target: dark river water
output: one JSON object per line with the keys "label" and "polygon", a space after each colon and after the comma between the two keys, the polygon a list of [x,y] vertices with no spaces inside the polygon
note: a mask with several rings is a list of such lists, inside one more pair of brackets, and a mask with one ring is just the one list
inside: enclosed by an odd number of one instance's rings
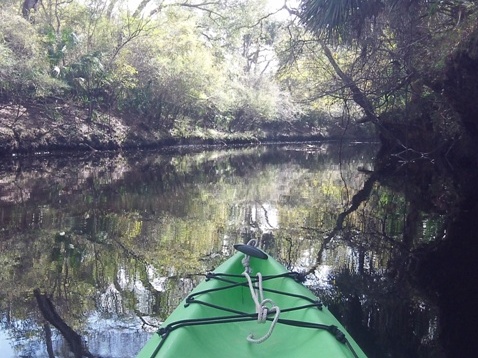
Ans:
{"label": "dark river water", "polygon": [[[371,144],[311,144],[210,150],[191,152],[181,148],[167,152],[148,152],[3,158],[0,165],[0,357],[31,357],[68,357],[70,349],[61,334],[44,319],[34,294],[35,289],[49,297],[61,319],[85,339],[90,352],[101,357],[133,357],[160,323],[201,278],[200,274],[212,269],[232,253],[233,244],[256,238],[264,248],[291,269],[304,271],[317,266],[307,283],[341,320],[370,357],[442,357],[439,336],[440,317],[431,297],[402,273],[413,270],[414,262],[400,250],[406,219],[407,202],[400,193],[375,183],[370,187],[369,197],[346,216],[339,231],[336,218],[354,204],[352,200],[370,176],[378,146]],[[417,242],[428,242],[436,236],[442,217],[421,214]]]}

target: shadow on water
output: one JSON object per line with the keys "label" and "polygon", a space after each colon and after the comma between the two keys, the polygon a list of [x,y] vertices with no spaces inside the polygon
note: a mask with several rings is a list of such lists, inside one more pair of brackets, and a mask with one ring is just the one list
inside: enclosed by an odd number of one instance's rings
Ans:
{"label": "shadow on water", "polygon": [[[327,298],[335,313],[341,317],[350,330],[362,344],[371,357],[466,357],[475,355],[478,348],[475,326],[478,318],[476,303],[478,299],[478,273],[476,269],[478,216],[478,190],[476,186],[478,175],[476,168],[467,166],[461,171],[457,164],[451,172],[449,167],[436,162],[426,161],[402,161],[393,163],[388,155],[385,159],[379,153],[374,174],[381,190],[388,189],[389,193],[380,193],[380,200],[385,201],[390,192],[399,193],[404,200],[401,206],[396,203],[391,207],[402,211],[402,222],[397,233],[392,227],[387,227],[387,212],[381,212],[382,230],[377,230],[369,237],[375,237],[375,244],[364,245],[367,241],[362,239],[356,244],[358,248],[358,260],[354,267],[347,267],[337,270],[331,275],[334,285]],[[383,270],[379,273],[365,260],[372,260],[370,253],[378,242],[389,242],[391,255]],[[368,196],[367,205],[373,205],[378,186]],[[350,240],[355,234],[349,228],[340,233]],[[375,213],[380,212],[380,207],[375,205]]]}
{"label": "shadow on water", "polygon": [[46,323],[35,301],[33,290],[38,287],[46,294],[59,316],[73,331],[88,339],[88,349],[94,355],[106,357],[132,357],[159,324],[202,277],[202,273],[215,267],[232,253],[232,244],[256,238],[264,248],[292,269],[313,272],[307,283],[329,306],[371,357],[447,357],[470,356],[474,351],[473,325],[476,321],[477,275],[474,266],[477,248],[475,240],[478,195],[472,184],[477,177],[470,174],[467,186],[446,174],[439,166],[428,163],[391,163],[375,157],[378,147],[370,145],[305,144],[182,153],[144,152],[62,158],[16,158],[0,163],[0,260],[4,273],[0,278],[0,350],[8,356],[68,355],[68,344],[54,328],[46,340]]}
{"label": "shadow on water", "polygon": [[478,321],[478,271],[476,266],[478,254],[478,186],[478,173],[476,168],[468,168],[461,175],[460,183],[464,199],[460,203],[455,214],[450,217],[446,224],[445,238],[423,254],[417,272],[417,278],[420,285],[433,295],[432,299],[437,303],[440,311],[440,338],[448,357],[468,357],[475,356],[478,349],[478,343],[476,333],[476,325]]}

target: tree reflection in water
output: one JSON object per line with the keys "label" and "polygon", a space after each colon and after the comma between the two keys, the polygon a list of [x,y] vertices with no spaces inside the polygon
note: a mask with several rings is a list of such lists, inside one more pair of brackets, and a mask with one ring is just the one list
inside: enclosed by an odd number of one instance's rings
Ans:
{"label": "tree reflection in water", "polygon": [[[215,267],[232,253],[232,244],[255,238],[271,253],[291,268],[306,271],[317,266],[307,282],[343,321],[372,357],[439,357],[450,351],[451,330],[459,324],[446,316],[445,301],[464,296],[465,288],[452,286],[446,273],[449,258],[445,253],[452,248],[436,238],[452,234],[452,227],[444,231],[453,208],[446,206],[458,193],[438,189],[452,186],[451,179],[432,173],[391,171],[387,165],[374,165],[375,145],[310,145],[304,146],[265,147],[203,152],[138,153],[70,158],[12,158],[1,163],[0,202],[0,262],[3,267],[0,283],[1,336],[0,347],[12,344],[17,355],[46,356],[45,325],[33,296],[33,289],[37,287],[48,294],[59,314],[70,327],[87,339],[89,350],[95,355],[114,357],[133,357],[154,329],[202,278],[201,274]],[[59,356],[68,348],[56,329],[51,330],[51,349]],[[457,269],[448,271],[458,278],[464,272]],[[454,287],[448,295],[433,293],[445,291],[445,287]],[[469,257],[464,250],[455,255]],[[458,280],[463,287],[469,287],[464,280]],[[472,246],[471,238],[462,245]]]}

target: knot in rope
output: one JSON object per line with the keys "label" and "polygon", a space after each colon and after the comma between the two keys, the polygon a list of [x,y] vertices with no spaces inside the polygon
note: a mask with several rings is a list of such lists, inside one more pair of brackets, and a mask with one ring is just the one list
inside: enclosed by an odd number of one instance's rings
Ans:
{"label": "knot in rope", "polygon": [[280,312],[280,308],[270,299],[264,299],[261,272],[257,273],[257,289],[254,285],[250,276],[251,269],[249,263],[249,256],[247,254],[242,261],[245,270],[243,274],[246,277],[252,298],[254,302],[257,315],[257,319],[258,323],[265,323],[269,314],[275,312],[275,316],[267,333],[260,338],[254,338],[252,332],[247,338],[247,340],[252,343],[261,343],[268,339],[272,333],[279,318]]}
{"label": "knot in rope", "polygon": [[[246,273],[249,274],[253,271],[252,270],[250,267],[250,256],[246,254],[245,253],[244,257],[241,262],[244,268]],[[252,239],[247,242],[247,245],[254,247],[256,247],[257,243],[256,239]]]}
{"label": "knot in rope", "polygon": [[241,262],[245,270],[244,273],[250,274],[252,270],[251,271],[250,264],[250,257],[249,255],[245,255]]}

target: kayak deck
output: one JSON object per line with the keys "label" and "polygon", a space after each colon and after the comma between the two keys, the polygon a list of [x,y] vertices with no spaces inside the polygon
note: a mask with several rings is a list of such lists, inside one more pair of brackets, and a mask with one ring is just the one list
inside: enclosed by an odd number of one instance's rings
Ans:
{"label": "kayak deck", "polygon": [[[206,277],[168,318],[138,354],[138,358],[155,357],[265,357],[283,358],[296,357],[366,357],[363,352],[331,313],[317,299],[308,289],[298,282],[298,274],[289,272],[279,263],[271,257],[266,259],[253,257],[249,257],[250,274],[252,290],[244,273],[243,254],[236,253]],[[259,322],[253,295],[258,289],[262,286],[263,295],[269,308],[265,322]],[[255,344],[253,340],[263,341]],[[278,307],[276,311],[272,306]]]}

